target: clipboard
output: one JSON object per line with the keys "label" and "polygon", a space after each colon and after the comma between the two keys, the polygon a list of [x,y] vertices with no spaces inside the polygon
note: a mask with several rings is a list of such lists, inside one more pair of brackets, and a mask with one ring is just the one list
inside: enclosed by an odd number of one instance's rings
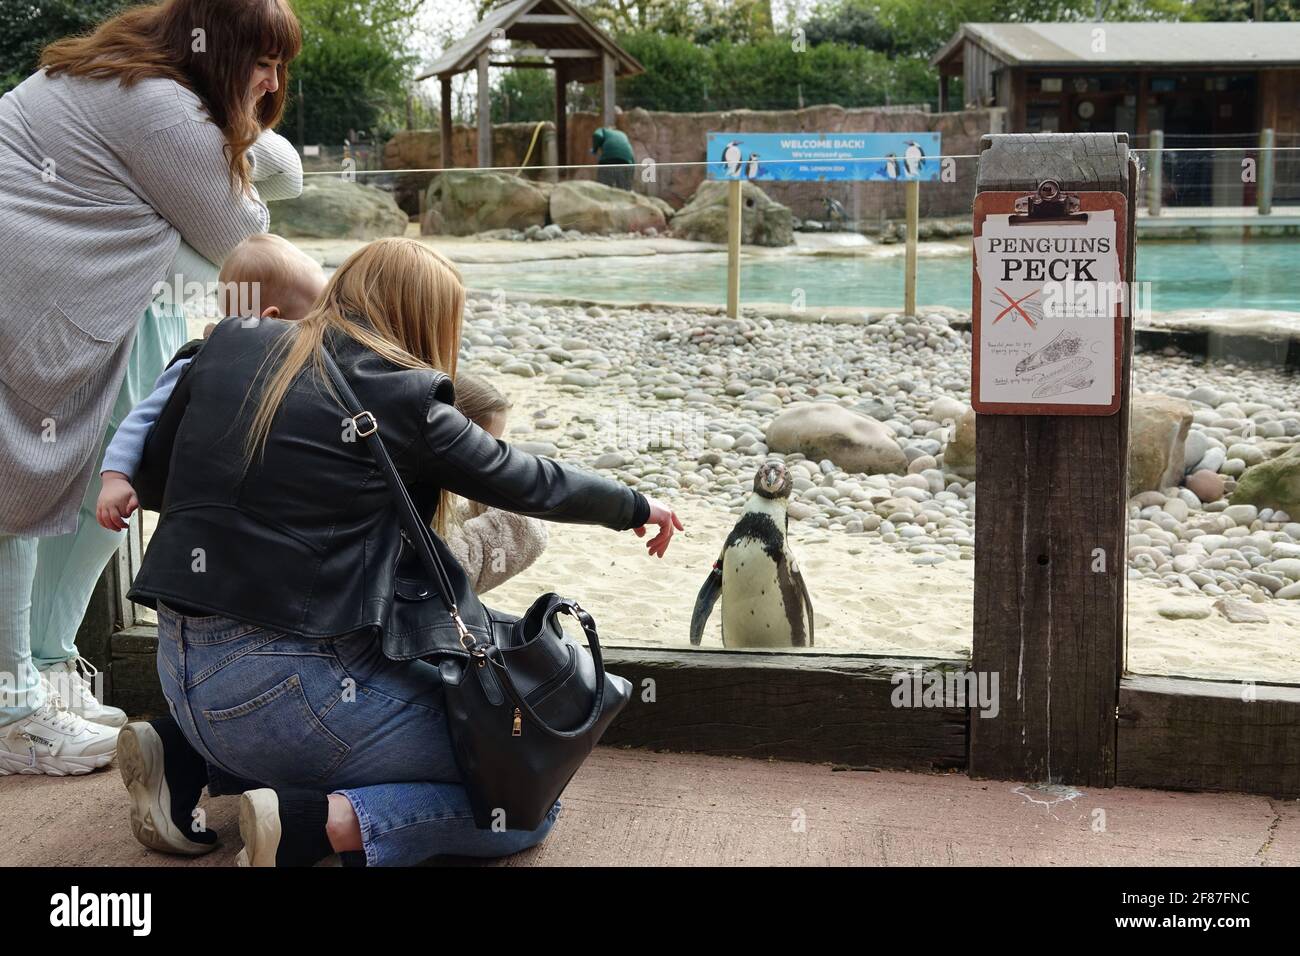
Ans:
{"label": "clipboard", "polygon": [[977,194],[973,210],[972,273],[972,406],[978,414],[1027,415],[1112,415],[1120,409],[1124,319],[1129,278],[1124,267],[1128,240],[1126,195],[1111,191],[1064,192],[1054,180],[1046,180],[1036,192],[992,191]]}

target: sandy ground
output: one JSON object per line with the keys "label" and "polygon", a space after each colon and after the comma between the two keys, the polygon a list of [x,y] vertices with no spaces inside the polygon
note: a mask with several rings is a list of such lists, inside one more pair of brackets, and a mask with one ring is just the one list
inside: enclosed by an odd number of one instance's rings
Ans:
{"label": "sandy ground", "polygon": [[[617,533],[597,526],[548,523],[550,544],[542,560],[485,596],[487,604],[518,614],[540,594],[553,589],[577,600],[593,614],[603,639],[612,644],[689,648],[689,623],[696,595],[736,518],[722,506],[691,492],[662,499],[677,511],[686,529],[676,534],[664,559],[645,554],[645,541],[628,532]],[[974,561],[947,562],[931,567],[912,565],[911,556],[868,536],[826,531],[792,521],[791,540],[809,588],[816,616],[816,649],[861,653],[970,658]],[[1212,609],[1211,597],[1171,591],[1142,580],[1130,582],[1128,593],[1128,669],[1137,673],[1270,682],[1300,682],[1300,602],[1275,601],[1263,606],[1271,618],[1267,624],[1229,624],[1216,610],[1200,620],[1168,620],[1157,612],[1168,605]],[[546,432],[512,435],[510,428],[530,421],[534,410],[545,408],[564,430],[570,416],[589,407],[590,399],[542,382],[475,367],[514,403],[507,440],[545,440]],[[721,647],[719,607],[715,609],[701,647]]]}
{"label": "sandy ground", "polygon": [[[1300,803],[1259,796],[1138,790],[1039,789],[1007,781],[972,780],[963,775],[839,771],[823,765],[597,748],[566,790],[555,827],[542,845],[498,862],[507,866],[684,866],[739,865],[928,866],[959,865],[1042,866],[1300,866]],[[217,831],[221,844],[216,851],[194,860],[154,853],[136,844],[127,822],[126,794],[115,768],[73,778],[0,777],[0,866],[232,866],[240,846],[237,797],[205,799],[208,825]]]}

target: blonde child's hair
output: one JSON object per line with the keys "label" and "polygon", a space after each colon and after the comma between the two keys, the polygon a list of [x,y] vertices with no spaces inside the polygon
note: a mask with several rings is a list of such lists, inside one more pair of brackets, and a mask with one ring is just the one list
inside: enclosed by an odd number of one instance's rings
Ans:
{"label": "blonde child's hair", "polygon": [[319,263],[282,237],[272,234],[256,234],[239,243],[226,257],[219,275],[221,306],[223,315],[241,315],[251,300],[250,287],[257,292],[256,300],[262,309],[273,305],[279,309],[280,317],[289,320],[302,320],[315,304],[326,282],[323,270]]}
{"label": "blonde child's hair", "polygon": [[512,403],[498,390],[484,379],[467,373],[459,373],[454,380],[455,398],[455,406],[468,418],[485,428],[488,417],[497,413],[504,413],[513,407]]}
{"label": "blonde child's hair", "polygon": [[[455,398],[455,407],[476,424],[486,429],[492,414],[505,414],[514,406],[502,393],[484,379],[467,373],[458,373],[454,380]],[[449,528],[462,525],[468,516],[462,509],[461,504],[458,500],[449,513]]]}
{"label": "blonde child's hair", "polygon": [[[347,336],[399,368],[440,370],[455,380],[461,338],[465,292],[459,271],[447,257],[412,238],[395,237],[375,240],[352,253],[332,275],[315,306],[282,337],[270,355],[249,389],[249,397],[261,386],[245,448],[249,462],[265,446],[275,415],[296,378],[310,365],[317,381],[342,404],[324,371],[323,350],[327,330]],[[451,493],[444,488],[439,495],[435,527],[439,534],[445,534]]]}

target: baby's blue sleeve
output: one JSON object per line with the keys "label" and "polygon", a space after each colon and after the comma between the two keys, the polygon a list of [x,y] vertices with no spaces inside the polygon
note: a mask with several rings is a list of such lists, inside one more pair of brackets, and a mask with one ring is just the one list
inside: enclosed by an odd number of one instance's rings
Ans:
{"label": "baby's blue sleeve", "polygon": [[111,471],[119,472],[133,478],[142,458],[147,437],[179,380],[182,372],[192,359],[183,359],[170,366],[157,380],[153,391],[134,407],[121,423],[107,449],[100,472]]}

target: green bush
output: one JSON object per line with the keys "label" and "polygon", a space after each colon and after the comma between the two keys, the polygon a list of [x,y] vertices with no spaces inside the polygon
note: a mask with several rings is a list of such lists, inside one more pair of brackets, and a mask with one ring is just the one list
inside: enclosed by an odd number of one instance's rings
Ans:
{"label": "green bush", "polygon": [[622,107],[683,112],[735,109],[789,109],[804,105],[835,103],[845,107],[934,102],[937,96],[937,76],[922,56],[891,57],[882,52],[838,43],[823,43],[796,50],[791,38],[783,36],[746,44],[722,41],[703,48],[681,38],[647,33],[620,35],[619,42],[646,67],[646,73],[619,82],[618,99]]}

